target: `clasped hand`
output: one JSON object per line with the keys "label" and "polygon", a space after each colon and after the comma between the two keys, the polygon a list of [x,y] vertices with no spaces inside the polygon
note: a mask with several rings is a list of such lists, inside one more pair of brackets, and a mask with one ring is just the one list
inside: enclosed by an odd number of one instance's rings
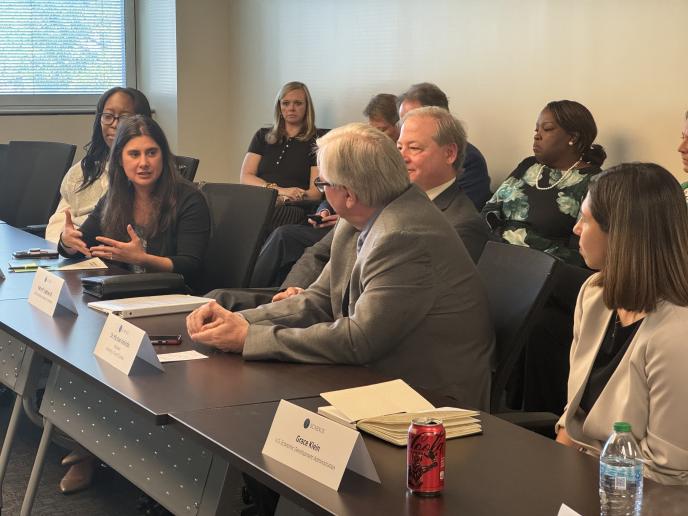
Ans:
{"label": "clasped hand", "polygon": [[299,201],[304,199],[306,191],[300,188],[294,187],[278,187],[278,195],[283,197],[287,200],[292,201]]}
{"label": "clasped hand", "polygon": [[190,313],[186,320],[188,334],[194,341],[212,346],[226,352],[242,353],[247,334],[249,324],[242,316],[225,309],[213,300]]}

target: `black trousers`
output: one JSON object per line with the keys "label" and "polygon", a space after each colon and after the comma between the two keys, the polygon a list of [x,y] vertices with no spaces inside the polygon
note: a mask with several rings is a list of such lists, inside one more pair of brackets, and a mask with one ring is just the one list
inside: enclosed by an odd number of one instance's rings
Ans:
{"label": "black trousers", "polygon": [[282,283],[293,266],[307,248],[315,244],[329,232],[332,228],[315,228],[308,224],[292,224],[277,227],[269,236],[263,246],[257,259],[250,284],[254,288],[279,287]]}
{"label": "black trousers", "polygon": [[594,271],[566,264],[562,264],[555,273],[553,290],[540,313],[533,327],[525,352],[525,361],[523,406],[526,411],[542,411],[561,414],[566,403],[569,368],[569,356],[572,339],[573,321],[577,297],[583,283]]}

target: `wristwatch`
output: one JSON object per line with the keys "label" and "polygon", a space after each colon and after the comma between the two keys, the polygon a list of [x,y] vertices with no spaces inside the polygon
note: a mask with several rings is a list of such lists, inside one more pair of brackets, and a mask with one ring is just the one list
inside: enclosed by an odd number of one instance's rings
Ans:
{"label": "wristwatch", "polygon": [[278,185],[276,183],[272,182],[273,183],[266,183],[264,186],[269,189],[278,189]]}

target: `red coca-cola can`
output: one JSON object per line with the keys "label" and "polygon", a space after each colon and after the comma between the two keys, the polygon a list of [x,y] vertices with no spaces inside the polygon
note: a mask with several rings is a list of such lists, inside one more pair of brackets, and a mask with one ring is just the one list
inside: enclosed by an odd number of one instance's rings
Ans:
{"label": "red coca-cola can", "polygon": [[444,488],[446,432],[441,420],[430,418],[414,419],[409,428],[408,435],[407,458],[407,487],[412,493],[424,496],[435,496],[440,494]]}

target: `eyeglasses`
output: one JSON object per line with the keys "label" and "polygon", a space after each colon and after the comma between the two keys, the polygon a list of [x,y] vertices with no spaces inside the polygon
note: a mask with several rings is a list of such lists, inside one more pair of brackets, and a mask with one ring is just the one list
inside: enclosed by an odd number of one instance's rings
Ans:
{"label": "eyeglasses", "polygon": [[103,112],[105,113],[98,113],[100,120],[101,124],[106,125],[112,125],[115,121],[119,122],[120,119],[124,120],[134,115],[129,114],[122,114],[118,116],[111,113]]}
{"label": "eyeglasses", "polygon": [[325,187],[332,187],[337,186],[333,184],[323,180],[319,177],[319,176],[314,179],[314,185],[319,192],[324,193],[325,191]]}

